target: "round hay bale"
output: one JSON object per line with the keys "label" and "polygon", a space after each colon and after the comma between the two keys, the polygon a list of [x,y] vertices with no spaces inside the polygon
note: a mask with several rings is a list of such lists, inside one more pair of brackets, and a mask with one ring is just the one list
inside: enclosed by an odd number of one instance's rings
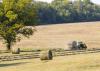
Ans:
{"label": "round hay bale", "polygon": [[77,50],[78,49],[77,44],[78,44],[77,41],[72,41],[69,45],[70,50]]}
{"label": "round hay bale", "polygon": [[87,46],[84,42],[80,41],[73,41],[73,42],[69,44],[70,51],[71,50],[86,50],[87,48]]}
{"label": "round hay bale", "polygon": [[46,51],[42,51],[40,55],[40,60],[52,60],[53,58],[52,51],[50,50]]}
{"label": "round hay bale", "polygon": [[83,49],[86,50],[87,48],[87,46],[84,42],[83,47]]}
{"label": "round hay bale", "polygon": [[20,54],[20,48],[13,48],[12,50],[12,54]]}

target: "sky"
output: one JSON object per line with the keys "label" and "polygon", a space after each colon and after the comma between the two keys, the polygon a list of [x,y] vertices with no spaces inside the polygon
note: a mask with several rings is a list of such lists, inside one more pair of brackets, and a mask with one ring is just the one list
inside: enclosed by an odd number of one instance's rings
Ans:
{"label": "sky", "polygon": [[[90,0],[93,2],[97,4],[100,4],[100,0]],[[54,0],[37,0],[35,1],[40,1],[49,2],[49,3]]]}
{"label": "sky", "polygon": [[[39,1],[48,2],[49,3],[53,1],[54,0],[36,0],[34,1]],[[90,0],[93,2],[97,4],[100,4],[100,0]],[[2,0],[0,0],[0,1],[1,1]]]}

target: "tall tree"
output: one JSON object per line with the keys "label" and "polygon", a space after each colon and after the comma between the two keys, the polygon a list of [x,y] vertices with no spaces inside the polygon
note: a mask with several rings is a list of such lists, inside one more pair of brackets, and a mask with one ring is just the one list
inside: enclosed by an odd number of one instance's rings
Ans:
{"label": "tall tree", "polygon": [[21,37],[19,35],[21,34],[26,37],[28,37],[33,34],[34,30],[30,27],[28,27],[24,26],[28,23],[34,25],[34,20],[36,16],[36,14],[35,16],[36,12],[34,8],[32,6],[32,0],[2,0],[2,5],[0,7],[0,37],[5,41],[7,48],[7,50],[10,50],[12,45],[19,40],[21,40]]}

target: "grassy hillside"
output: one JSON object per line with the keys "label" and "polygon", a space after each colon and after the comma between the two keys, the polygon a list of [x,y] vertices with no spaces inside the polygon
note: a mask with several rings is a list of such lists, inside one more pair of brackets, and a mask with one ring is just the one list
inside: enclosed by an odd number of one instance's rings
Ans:
{"label": "grassy hillside", "polygon": [[51,61],[40,61],[40,59],[34,59],[24,60],[10,61],[4,62],[0,62],[0,71],[100,71],[100,53],[96,53],[92,54],[88,54],[74,55],[70,56],[56,57]]}
{"label": "grassy hillside", "polygon": [[[30,39],[23,38],[22,41],[17,43],[14,47],[19,47],[24,48],[22,47],[31,48],[67,48],[67,44],[72,41],[75,40],[80,40],[85,42],[88,46],[88,48],[95,48],[95,47],[99,48],[100,46],[100,22],[85,22],[83,23],[78,23],[62,24],[48,25],[36,26],[37,31],[35,33]],[[0,41],[0,46],[2,47],[6,47],[3,45],[2,44]]]}
{"label": "grassy hillside", "polygon": [[[88,48],[100,48],[100,22],[89,22],[84,23],[78,23],[66,24],[62,24],[48,25],[36,26],[37,32],[29,39],[27,39],[23,37],[22,41],[17,43],[13,46],[15,47],[26,48],[46,48],[68,48],[67,44],[71,41],[76,40],[80,40],[85,42],[88,46]],[[40,59],[32,59],[20,60],[0,62],[0,71],[42,71],[40,70],[47,71],[99,71],[100,69],[100,53],[93,53],[91,54],[84,54],[74,55],[66,56],[54,57],[54,59],[50,61],[40,61]],[[0,43],[1,47],[6,47],[2,44],[2,40]]]}

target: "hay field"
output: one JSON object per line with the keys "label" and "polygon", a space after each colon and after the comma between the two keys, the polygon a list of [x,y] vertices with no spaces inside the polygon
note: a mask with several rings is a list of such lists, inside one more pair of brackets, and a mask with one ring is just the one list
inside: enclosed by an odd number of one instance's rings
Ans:
{"label": "hay field", "polygon": [[[82,23],[62,24],[48,25],[36,26],[37,31],[34,35],[29,38],[31,39],[27,39],[23,37],[21,42],[15,43],[17,44],[13,46],[15,47],[26,48],[34,48],[34,49],[38,48],[42,49],[51,48],[63,48],[67,49],[68,48],[67,44],[71,41],[75,40],[79,40],[85,42],[88,46],[88,48],[99,48],[100,44],[100,22],[86,22]],[[50,61],[40,61],[40,59],[31,59],[21,60],[9,61],[1,62],[0,60],[0,71],[100,71],[100,53],[93,53],[91,54],[84,54],[74,55],[66,56],[54,57],[54,59]],[[2,44],[2,40],[0,43],[0,48],[4,48],[6,46]]]}
{"label": "hay field", "polygon": [[[87,44],[88,48],[99,48],[100,46],[100,22],[85,22],[81,23],[75,23],[65,24],[67,23],[60,24],[48,25],[36,26],[37,31],[36,31],[34,35],[29,38],[31,39],[24,38],[23,36],[23,38],[20,42],[16,43],[17,44],[13,46],[15,47],[28,48],[63,48],[67,49],[68,48],[67,44],[72,41],[75,40],[77,40],[85,42]],[[0,44],[0,46],[2,47],[6,47],[3,45],[2,45],[1,41]]]}
{"label": "hay field", "polygon": [[22,60],[10,61],[4,62],[0,62],[0,71],[100,71],[100,53],[95,53],[91,54],[86,54],[74,55],[70,56],[56,57],[51,61],[40,61],[40,59],[36,59]]}

